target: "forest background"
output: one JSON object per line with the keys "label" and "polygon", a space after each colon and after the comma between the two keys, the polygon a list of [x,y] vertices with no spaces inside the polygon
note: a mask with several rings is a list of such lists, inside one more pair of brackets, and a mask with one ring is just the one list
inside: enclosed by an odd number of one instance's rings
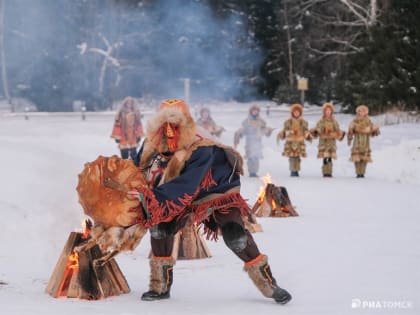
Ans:
{"label": "forest background", "polygon": [[225,101],[274,100],[277,104],[299,102],[303,96],[296,86],[299,80],[306,79],[309,85],[304,98],[308,103],[322,105],[326,100],[342,104],[344,109],[353,111],[354,107],[362,103],[368,104],[374,114],[394,108],[417,111],[420,107],[420,65],[420,7],[417,0],[159,0],[0,0],[0,49],[1,83],[0,96],[11,105],[11,111],[18,110],[17,99],[29,100],[41,111],[74,111],[76,104],[82,104],[89,110],[107,110],[117,101],[128,95],[140,98],[146,102],[167,97],[182,97],[188,82],[191,103],[215,99]]}

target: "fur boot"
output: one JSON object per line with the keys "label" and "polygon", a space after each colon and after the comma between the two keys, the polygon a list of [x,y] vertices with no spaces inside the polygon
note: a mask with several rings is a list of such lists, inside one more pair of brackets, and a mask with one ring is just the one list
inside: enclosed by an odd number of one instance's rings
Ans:
{"label": "fur boot", "polygon": [[364,175],[366,168],[366,162],[362,161],[358,161],[360,162],[355,162],[355,166],[356,172],[357,177],[360,178],[364,177]]}
{"label": "fur boot", "polygon": [[278,303],[285,304],[291,300],[291,295],[285,290],[277,286],[276,280],[273,278],[268,262],[267,256],[261,254],[254,259],[246,263],[244,269],[257,287],[265,297],[272,298]]}
{"label": "fur boot", "polygon": [[168,299],[170,296],[170,289],[172,284],[173,278],[173,266],[175,262],[171,256],[167,257],[158,257],[152,256],[150,260],[151,275],[150,276],[150,287],[148,292],[143,293],[141,299],[146,301],[150,301],[164,299]]}
{"label": "fur boot", "polygon": [[361,163],[360,168],[362,177],[363,175],[363,178],[366,172],[367,163],[368,162],[364,161],[359,162]]}
{"label": "fur boot", "polygon": [[322,173],[324,177],[332,177],[332,174],[333,166],[331,158],[324,158],[323,161],[322,169]]}

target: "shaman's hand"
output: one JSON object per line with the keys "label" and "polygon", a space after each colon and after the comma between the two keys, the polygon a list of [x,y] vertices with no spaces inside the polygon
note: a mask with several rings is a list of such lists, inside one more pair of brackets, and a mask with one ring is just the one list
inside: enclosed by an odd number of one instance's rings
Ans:
{"label": "shaman's hand", "polygon": [[129,190],[128,192],[127,190],[127,195],[132,198],[134,198],[134,197],[139,199],[139,192],[135,190]]}

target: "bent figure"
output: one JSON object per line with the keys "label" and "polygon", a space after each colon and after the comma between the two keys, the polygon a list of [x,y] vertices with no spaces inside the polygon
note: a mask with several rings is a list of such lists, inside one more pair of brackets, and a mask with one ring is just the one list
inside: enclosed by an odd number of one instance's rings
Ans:
{"label": "bent figure", "polygon": [[140,188],[139,191],[130,191],[129,195],[138,197],[144,210],[139,215],[139,222],[150,228],[152,255],[150,262],[151,273],[149,290],[142,295],[142,300],[150,301],[169,298],[175,261],[171,255],[175,233],[181,229],[190,218],[194,222],[200,222],[204,224],[208,238],[216,239],[220,230],[227,247],[240,259],[244,262],[244,268],[263,295],[282,304],[287,303],[292,297],[286,290],[279,287],[271,272],[266,255],[260,252],[250,232],[246,230],[242,218],[250,209],[240,193],[240,176],[242,172],[242,159],[238,152],[232,148],[204,138],[196,133],[196,125],[185,102],[177,99],[170,99],[161,103],[159,112],[149,120],[145,141],[138,155],[137,162],[147,181],[147,187]]}

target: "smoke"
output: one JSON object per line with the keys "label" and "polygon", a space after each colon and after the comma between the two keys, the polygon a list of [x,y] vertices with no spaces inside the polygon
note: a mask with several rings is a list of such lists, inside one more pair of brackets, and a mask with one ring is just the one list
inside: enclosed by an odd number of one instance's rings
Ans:
{"label": "smoke", "polygon": [[73,101],[79,99],[84,100],[96,107],[109,106],[112,101],[128,95],[161,99],[168,97],[184,97],[184,79],[190,79],[190,101],[199,101],[214,99],[247,99],[256,97],[255,78],[258,77],[262,56],[248,27],[245,15],[232,10],[217,14],[204,0],[117,1],[81,0],[15,0],[5,2],[5,46],[7,66],[12,95],[31,98],[38,106],[47,110],[69,110]]}

